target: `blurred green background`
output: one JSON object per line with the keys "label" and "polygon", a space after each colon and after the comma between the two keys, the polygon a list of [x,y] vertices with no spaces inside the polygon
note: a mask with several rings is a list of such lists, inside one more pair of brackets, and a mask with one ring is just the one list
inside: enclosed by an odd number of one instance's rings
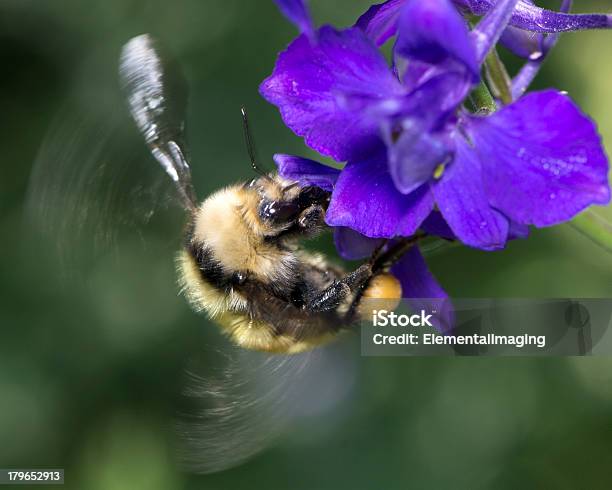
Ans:
{"label": "blurred green background", "polygon": [[[118,93],[116,69],[119,47],[134,35],[149,31],[178,59],[190,84],[189,131],[195,184],[201,197],[222,185],[251,177],[244,149],[238,107],[247,104],[262,161],[279,152],[313,155],[283,126],[277,111],[257,96],[258,83],[271,72],[276,55],[296,34],[268,0],[147,0],[3,0],[0,4],[1,111],[0,220],[2,251],[0,258],[0,467],[65,467],[67,489],[216,489],[261,488],[326,489],[399,488],[508,489],[520,488],[609,489],[612,458],[612,359],[359,358],[354,347],[356,383],[347,399],[323,415],[289,428],[276,444],[240,467],[208,476],[191,475],[176,469],[169,430],[186,361],[204,351],[204,344],[223,344],[213,324],[192,312],[176,291],[173,259],[184,221],[179,209],[166,204],[171,191],[131,124]],[[533,232],[529,240],[511,243],[505,251],[492,253],[456,248],[429,258],[430,267],[451,295],[467,297],[612,297],[612,257],[566,225]],[[612,149],[612,32],[565,34],[537,81],[536,87],[554,86],[567,91],[598,123],[608,149]],[[311,1],[316,20],[348,26],[369,4],[363,0]],[[609,1],[577,1],[579,11],[610,10]],[[162,201],[151,216],[152,201]]]}

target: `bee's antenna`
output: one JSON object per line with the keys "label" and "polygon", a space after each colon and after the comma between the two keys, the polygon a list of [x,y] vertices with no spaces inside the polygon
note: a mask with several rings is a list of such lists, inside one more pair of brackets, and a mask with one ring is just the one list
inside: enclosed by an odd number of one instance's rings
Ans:
{"label": "bee's antenna", "polygon": [[243,129],[245,141],[247,148],[247,150],[252,167],[255,172],[265,178],[270,179],[270,177],[258,166],[255,146],[250,129],[248,119],[247,112],[245,106],[241,106],[241,111],[243,123]]}

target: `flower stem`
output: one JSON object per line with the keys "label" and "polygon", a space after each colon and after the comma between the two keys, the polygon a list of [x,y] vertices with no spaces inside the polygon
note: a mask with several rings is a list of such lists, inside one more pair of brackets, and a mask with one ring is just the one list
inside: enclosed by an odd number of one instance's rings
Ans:
{"label": "flower stem", "polygon": [[427,234],[423,233],[419,233],[409,237],[399,239],[386,250],[375,258],[372,264],[373,271],[383,270],[389,267],[402,257],[402,255],[420,241],[427,237]]}
{"label": "flower stem", "polygon": [[457,240],[450,240],[434,237],[433,236],[431,241],[427,241],[420,246],[421,251],[424,256],[429,257],[435,256],[448,250],[458,247],[462,243]]}
{"label": "flower stem", "polygon": [[487,56],[485,62],[485,69],[488,80],[495,95],[506,105],[512,103],[511,80],[505,67],[498,54],[496,49],[493,49]]}
{"label": "flower stem", "polygon": [[574,228],[589,239],[603,248],[612,254],[612,224],[603,217],[591,210],[587,210],[570,222],[573,228]]}
{"label": "flower stem", "polygon": [[470,94],[470,99],[475,108],[477,113],[482,112],[487,113],[491,113],[497,111],[497,106],[495,101],[484,80],[481,80],[479,84]]}

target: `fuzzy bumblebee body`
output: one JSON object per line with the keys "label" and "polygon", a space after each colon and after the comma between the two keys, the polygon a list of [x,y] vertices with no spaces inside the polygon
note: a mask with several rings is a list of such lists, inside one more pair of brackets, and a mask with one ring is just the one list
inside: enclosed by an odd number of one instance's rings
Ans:
{"label": "fuzzy bumblebee body", "polygon": [[168,70],[149,35],[141,35],[130,40],[123,48],[120,61],[120,77],[132,117],[154,156],[176,185],[181,204],[190,215],[189,224],[178,260],[179,277],[183,292],[196,310],[206,312],[236,344],[246,348],[281,353],[301,352],[331,340],[353,323],[364,310],[358,306],[363,298],[399,297],[401,290],[396,279],[385,272],[384,259],[378,266],[372,261],[347,274],[320,255],[305,251],[300,245],[302,241],[322,230],[330,193],[316,186],[303,186],[275,175],[262,174],[256,165],[245,113],[243,119],[251,163],[261,176],[248,183],[231,186],[214,193],[198,205],[195,198],[184,140],[186,97],[173,89],[186,86],[175,71]]}
{"label": "fuzzy bumblebee body", "polygon": [[[309,349],[333,339],[348,323],[350,305],[356,293],[348,286],[329,290],[335,284],[340,284],[345,274],[340,268],[330,264],[320,255],[307,252],[300,248],[300,241],[323,229],[324,208],[329,195],[323,191],[312,187],[303,188],[277,176],[264,176],[246,185],[236,185],[214,193],[195,210],[185,241],[185,248],[178,256],[178,266],[182,290],[194,308],[207,313],[235,343],[245,348],[275,352],[294,353]],[[364,281],[367,274],[365,267],[360,275]],[[328,290],[334,298],[320,294]]]}
{"label": "fuzzy bumblebee body", "polygon": [[[228,294],[218,290],[204,279],[198,266],[188,252],[181,251],[178,258],[180,278],[184,293],[194,308],[199,311],[205,311],[222,329],[234,343],[248,349],[280,353],[297,353],[311,349],[334,339],[339,330],[333,327],[335,318],[333,314],[322,324],[323,317],[314,319],[294,310],[292,315],[286,312],[270,322],[254,318],[254,309],[247,298],[240,297],[240,293],[235,292]],[[296,321],[303,326],[305,321],[307,328],[300,332],[287,327],[297,325]],[[316,323],[320,323],[319,328],[314,328]]]}

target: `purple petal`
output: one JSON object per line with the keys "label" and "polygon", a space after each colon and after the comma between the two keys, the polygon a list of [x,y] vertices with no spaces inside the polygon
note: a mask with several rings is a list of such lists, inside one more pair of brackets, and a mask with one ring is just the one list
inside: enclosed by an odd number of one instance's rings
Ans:
{"label": "purple petal", "polygon": [[525,225],[509,220],[509,240],[516,239],[523,239],[528,237],[529,233],[529,226]]}
{"label": "purple petal", "polygon": [[410,305],[413,310],[418,311],[422,309],[429,313],[434,312],[433,323],[437,330],[446,334],[450,333],[453,327],[454,319],[452,304],[447,294],[439,284],[429,270],[417,246],[410,249],[392,268],[391,272],[398,278],[402,287],[402,296]]}
{"label": "purple petal", "polygon": [[327,223],[332,226],[346,226],[366,236],[376,238],[391,238],[399,235],[408,236],[414,234],[433,207],[433,198],[426,185],[407,195],[403,195],[395,187],[389,173],[386,158],[383,156],[358,163],[349,163],[343,170],[336,184],[326,216]]}
{"label": "purple petal", "polygon": [[544,58],[543,56],[536,61],[530,61],[526,63],[512,80],[511,89],[512,100],[518,100],[527,90],[539,72]]}
{"label": "purple petal", "polygon": [[[500,43],[516,55],[523,58],[528,59],[533,58],[542,51],[543,47],[542,42],[545,36],[541,33],[537,33],[512,26],[508,26],[500,38]],[[533,0],[521,0],[524,2],[534,5]],[[563,1],[567,4],[567,0]],[[570,10],[567,8],[566,12]]]}
{"label": "purple petal", "polygon": [[435,168],[447,159],[449,151],[442,139],[431,133],[421,125],[419,120],[415,118],[403,120],[401,136],[394,143],[388,142],[389,169],[394,182],[397,189],[404,194],[408,194],[432,178]]}
{"label": "purple petal", "polygon": [[479,67],[473,47],[469,37],[469,31],[465,20],[458,12],[450,0],[406,0],[398,21],[398,35],[395,47],[395,52],[407,58],[424,62],[434,65],[439,64],[448,59],[452,59],[467,67],[477,80],[479,73]]}
{"label": "purple petal", "polygon": [[[462,103],[472,87],[471,76],[465,72],[448,71],[448,63],[442,63],[417,80],[411,76],[419,76],[409,70],[406,74],[411,78],[405,82],[417,87],[409,96],[404,97],[401,112],[421,119],[424,128],[432,129],[448,119],[449,114],[455,112],[458,105]],[[411,66],[418,63],[410,62]]]}
{"label": "purple petal", "polygon": [[346,260],[356,260],[365,258],[371,256],[374,250],[384,242],[384,239],[367,237],[347,227],[336,227],[334,230],[334,242],[339,255]]}
{"label": "purple petal", "polygon": [[479,64],[483,63],[487,55],[497,42],[509,23],[518,0],[498,0],[493,7],[489,9],[487,13],[470,33],[473,40],[477,59]]}
{"label": "purple petal", "polygon": [[543,34],[525,30],[510,26],[505,30],[500,38],[500,43],[502,44],[516,55],[525,59],[533,58],[540,55],[542,51]]}
{"label": "purple petal", "polygon": [[314,30],[312,20],[305,4],[304,0],[274,0],[274,1],[279,9],[285,17],[297,26],[301,33],[305,33],[312,35]]}
{"label": "purple petal", "polygon": [[421,229],[427,233],[427,234],[436,236],[450,240],[456,239],[456,237],[444,219],[439,211],[432,211],[432,212],[421,225]]}
{"label": "purple petal", "polygon": [[507,240],[509,224],[507,218],[490,206],[483,188],[481,164],[477,155],[462,138],[458,136],[456,153],[454,160],[445,170],[440,180],[432,186],[437,205],[444,218],[457,238],[467,245],[487,250],[503,248]]}
{"label": "purple petal", "polygon": [[476,119],[474,130],[471,134],[483,165],[484,184],[490,203],[518,223],[548,226],[567,221],[591,204],[607,204],[610,199],[610,188],[608,182],[608,162],[594,123],[583,114],[570,98],[553,90],[531,93],[487,118]]}
{"label": "purple petal", "polygon": [[[542,44],[542,50],[544,55],[553,48],[557,41],[560,33],[552,33],[544,37]],[[560,13],[569,13],[572,8],[573,0],[562,0],[560,8]]]}
{"label": "purple petal", "polygon": [[384,57],[359,28],[354,28],[339,32],[327,25],[318,30],[318,41],[312,44],[306,36],[300,36],[279,56],[273,74],[262,83],[260,91],[264,98],[279,108],[284,122],[297,134],[304,137],[307,144],[321,153],[340,161],[362,158],[382,146],[378,128],[378,118],[363,117],[362,111],[343,103],[347,98],[358,96],[378,102],[387,97],[394,97],[404,94],[404,89],[388,66]]}
{"label": "purple petal", "polygon": [[[582,30],[589,29],[612,28],[612,15],[608,14],[571,14],[555,12],[550,10],[544,9],[523,1],[518,3],[514,12],[510,20],[510,24],[516,27],[536,32],[542,32],[547,33]],[[496,3],[492,0],[455,0],[456,4],[466,8],[476,15],[483,15]]]}
{"label": "purple petal", "polygon": [[377,46],[381,45],[394,35],[397,29],[397,23],[401,9],[406,0],[389,0],[383,3],[371,6],[364,14],[362,14],[355,25],[363,30],[366,34]]}
{"label": "purple petal", "polygon": [[339,169],[327,166],[312,160],[291,155],[281,154],[274,154],[273,159],[277,166],[279,175],[290,180],[294,180],[305,186],[309,185],[316,186],[328,191],[332,191],[340,173]]}

